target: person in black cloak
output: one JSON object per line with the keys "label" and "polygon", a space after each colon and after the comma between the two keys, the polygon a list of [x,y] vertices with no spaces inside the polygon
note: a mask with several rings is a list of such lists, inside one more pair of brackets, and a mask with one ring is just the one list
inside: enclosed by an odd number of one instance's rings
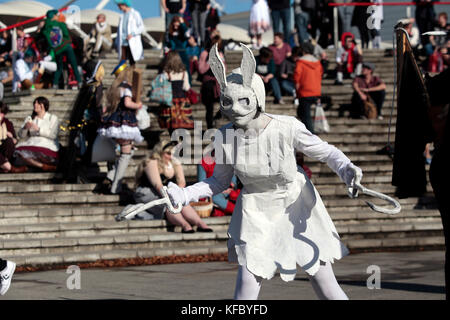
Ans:
{"label": "person in black cloak", "polygon": [[71,181],[77,178],[80,172],[76,165],[76,157],[80,157],[84,165],[89,165],[92,153],[92,147],[94,143],[103,112],[102,102],[103,96],[103,86],[102,81],[105,75],[105,71],[101,61],[96,61],[90,60],[84,65],[85,75],[85,81],[76,98],[73,106],[68,126],[60,128],[65,131],[69,131],[69,142],[65,156],[65,161],[62,162],[62,166],[63,179],[66,181]]}
{"label": "person in black cloak", "polygon": [[[435,149],[430,168],[429,177],[441,216],[445,241],[445,285],[446,299],[450,299],[450,228],[449,224],[450,206],[450,118],[449,113],[450,97],[448,93],[448,84],[450,80],[450,68],[433,77],[427,75],[424,79],[417,65],[411,48],[406,41],[406,51],[397,54],[400,64],[396,127],[392,184],[398,188],[396,193],[399,198],[420,197],[425,193],[427,184],[424,152],[426,143],[434,142]],[[404,48],[403,43],[398,41],[397,48]]]}
{"label": "person in black cloak", "polygon": [[445,240],[446,252],[445,257],[445,270],[446,300],[450,299],[450,224],[449,226],[450,218],[450,156],[450,114],[449,110],[450,100],[450,95],[448,95],[448,85],[450,82],[450,69],[447,69],[435,77],[427,79],[426,83],[428,92],[430,97],[430,116],[435,134],[435,149],[429,172],[430,181],[433,189],[441,216]]}

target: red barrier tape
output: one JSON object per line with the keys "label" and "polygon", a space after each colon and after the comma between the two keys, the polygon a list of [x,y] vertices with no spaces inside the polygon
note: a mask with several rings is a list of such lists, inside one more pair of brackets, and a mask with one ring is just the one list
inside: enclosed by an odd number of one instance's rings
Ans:
{"label": "red barrier tape", "polygon": [[[24,25],[32,23],[36,21],[42,20],[46,18],[46,15],[42,15],[44,16],[37,17],[12,25],[2,29],[0,29],[0,32],[6,31],[17,28]],[[65,11],[69,8],[66,7],[59,10],[57,11],[61,12]]]}
{"label": "red barrier tape", "polygon": [[[332,7],[351,6],[376,6],[380,5],[385,6],[403,6],[416,5],[416,3],[414,2],[396,2],[378,3],[374,3],[366,2],[364,3],[329,3],[328,5]],[[432,4],[437,5],[450,5],[450,2],[446,1],[448,2],[435,2]]]}

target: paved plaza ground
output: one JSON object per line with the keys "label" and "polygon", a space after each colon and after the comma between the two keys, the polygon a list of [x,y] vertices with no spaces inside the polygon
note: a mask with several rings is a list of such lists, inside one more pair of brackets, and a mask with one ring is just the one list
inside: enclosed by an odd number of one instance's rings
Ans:
{"label": "paved plaza ground", "polygon": [[[162,300],[209,300],[213,299],[222,300],[232,299],[233,295],[237,266],[224,262],[210,262],[208,263],[157,265],[135,267],[100,269],[82,269],[80,273],[80,290],[71,290],[67,289],[67,280],[71,275],[64,270],[15,274],[11,288],[7,295],[0,299],[22,300],[35,299],[62,299],[66,300],[95,299],[133,300],[137,299]],[[400,252],[352,254],[334,264],[335,275],[350,299],[377,300],[423,300],[445,300],[444,287],[444,251],[422,251],[420,252]],[[276,300],[311,300],[316,298],[304,272],[300,271],[294,281],[285,284],[278,276],[269,281],[264,281],[259,299]],[[367,289],[367,280],[374,272],[366,273],[370,265],[374,271],[378,266],[380,271],[381,289]],[[369,283],[375,284],[375,280]]]}

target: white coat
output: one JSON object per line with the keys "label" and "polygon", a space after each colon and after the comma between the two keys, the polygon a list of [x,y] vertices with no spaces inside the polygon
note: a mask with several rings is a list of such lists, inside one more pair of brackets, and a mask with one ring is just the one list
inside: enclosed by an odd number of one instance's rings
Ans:
{"label": "white coat", "polygon": [[[136,35],[128,41],[131,52],[134,60],[137,61],[142,60],[144,55],[141,34],[145,32],[144,23],[141,16],[139,12],[132,8],[131,7],[130,16],[128,23],[128,32],[131,34]],[[116,47],[119,54],[119,59],[121,59],[122,35],[121,36],[123,23],[124,15],[125,14],[121,14],[118,27],[116,41]]]}

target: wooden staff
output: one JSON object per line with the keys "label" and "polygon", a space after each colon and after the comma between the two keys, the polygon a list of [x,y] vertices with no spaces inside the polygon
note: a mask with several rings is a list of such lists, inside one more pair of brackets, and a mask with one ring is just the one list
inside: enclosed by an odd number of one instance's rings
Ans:
{"label": "wooden staff", "polygon": [[136,69],[133,71],[132,82],[132,91],[133,101],[137,103],[141,103],[141,98],[143,87],[143,70],[141,69]]}

